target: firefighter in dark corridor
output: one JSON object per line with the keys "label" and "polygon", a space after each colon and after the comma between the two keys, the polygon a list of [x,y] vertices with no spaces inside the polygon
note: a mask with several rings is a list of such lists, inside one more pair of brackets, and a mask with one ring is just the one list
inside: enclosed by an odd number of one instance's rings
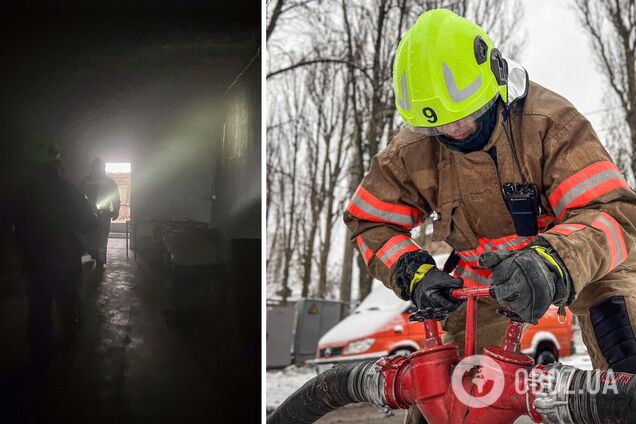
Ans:
{"label": "firefighter in dark corridor", "polygon": [[118,188],[114,180],[106,174],[105,165],[104,161],[99,158],[95,158],[91,164],[91,173],[82,181],[82,189],[87,199],[95,208],[98,218],[98,226],[96,231],[90,235],[87,242],[88,246],[88,252],[95,260],[98,266],[102,266],[106,263],[108,236],[110,229],[110,223],[118,218],[120,206],[120,197]]}
{"label": "firefighter in dark corridor", "polygon": [[54,331],[51,303],[55,302],[63,332],[63,341],[73,340],[77,333],[79,321],[78,289],[81,276],[81,243],[78,234],[87,234],[97,228],[97,221],[90,205],[79,191],[61,175],[60,156],[56,143],[38,141],[28,145],[26,150],[29,171],[15,198],[12,220],[16,245],[22,259],[22,267],[26,282],[29,307],[28,314],[28,329],[31,358],[35,369],[45,369],[50,360],[54,345],[53,339]]}

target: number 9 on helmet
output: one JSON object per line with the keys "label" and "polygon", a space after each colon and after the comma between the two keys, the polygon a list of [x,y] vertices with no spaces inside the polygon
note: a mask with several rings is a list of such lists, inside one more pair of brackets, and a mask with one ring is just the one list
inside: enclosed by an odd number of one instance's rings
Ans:
{"label": "number 9 on helmet", "polygon": [[468,118],[476,119],[496,103],[498,97],[507,102],[507,65],[486,32],[476,24],[446,9],[435,9],[423,13],[416,22],[404,35],[397,48],[393,66],[393,84],[397,108],[405,123],[416,132],[426,135],[436,135],[441,133],[440,128]]}

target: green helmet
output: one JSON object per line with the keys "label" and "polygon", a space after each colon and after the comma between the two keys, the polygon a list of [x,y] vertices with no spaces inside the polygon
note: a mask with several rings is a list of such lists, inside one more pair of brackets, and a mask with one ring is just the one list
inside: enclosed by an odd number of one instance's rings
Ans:
{"label": "green helmet", "polygon": [[27,157],[34,162],[43,164],[52,162],[56,161],[60,159],[60,150],[58,144],[53,142],[47,141],[35,141],[27,144],[25,149]]}
{"label": "green helmet", "polygon": [[446,9],[435,9],[423,13],[416,22],[404,35],[396,51],[393,70],[393,83],[397,108],[406,123],[412,128],[423,134],[429,135],[440,134],[440,127],[457,122],[468,117],[477,118],[496,102],[498,96],[507,101],[506,79],[508,67],[486,32],[476,24]]}

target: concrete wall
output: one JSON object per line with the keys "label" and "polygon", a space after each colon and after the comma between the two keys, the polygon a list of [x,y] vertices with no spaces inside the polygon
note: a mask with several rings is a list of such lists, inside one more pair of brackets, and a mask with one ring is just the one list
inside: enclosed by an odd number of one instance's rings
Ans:
{"label": "concrete wall", "polygon": [[[14,60],[0,70],[3,82],[2,111],[0,135],[2,141],[8,140],[6,167],[14,168],[4,175],[19,173],[18,156],[22,142],[30,137],[54,139],[61,145],[67,177],[78,185],[89,170],[90,161],[98,155],[108,162],[132,162],[131,216],[133,220],[166,219],[189,219],[216,224],[226,229],[228,237],[260,237],[260,60],[256,61],[226,96],[221,95],[253,56],[260,44],[260,32],[255,28],[194,19],[164,16],[157,20],[145,16],[139,20],[117,20],[32,22],[32,26],[10,29],[12,42],[3,46],[4,56]],[[223,123],[227,132],[223,138]]]}
{"label": "concrete wall", "polygon": [[215,199],[212,206],[212,224],[226,233],[227,238],[261,238],[261,117],[260,54],[249,69],[227,95],[223,104],[224,111],[223,132],[215,147],[213,161],[214,173],[213,190]]}

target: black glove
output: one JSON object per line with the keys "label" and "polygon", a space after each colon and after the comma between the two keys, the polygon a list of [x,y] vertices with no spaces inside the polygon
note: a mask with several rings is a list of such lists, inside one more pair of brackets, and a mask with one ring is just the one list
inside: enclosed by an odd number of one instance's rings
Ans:
{"label": "black glove", "polygon": [[554,250],[543,242],[544,246],[534,245],[527,249],[515,252],[503,251],[483,253],[479,260],[480,265],[493,270],[493,286],[496,297],[500,305],[517,314],[523,321],[537,324],[538,320],[543,316],[552,303],[562,307],[572,302],[573,294],[571,280],[563,263]]}
{"label": "black glove", "polygon": [[463,300],[453,299],[450,295],[451,290],[463,287],[463,279],[453,277],[437,268],[434,260],[426,251],[408,252],[398,260],[397,271],[397,280],[402,290],[402,297],[411,300],[420,309],[432,308],[436,309],[440,308],[452,313],[463,304]]}

